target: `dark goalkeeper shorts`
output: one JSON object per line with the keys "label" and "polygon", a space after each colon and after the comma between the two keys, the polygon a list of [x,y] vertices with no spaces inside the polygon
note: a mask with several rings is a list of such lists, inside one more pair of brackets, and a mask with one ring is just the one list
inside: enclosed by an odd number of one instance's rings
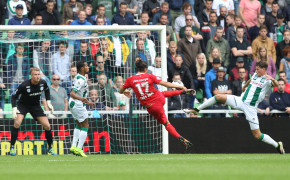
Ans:
{"label": "dark goalkeeper shorts", "polygon": [[37,117],[47,116],[44,113],[44,112],[40,105],[32,105],[34,106],[24,105],[19,103],[17,107],[17,108],[20,113],[16,113],[18,114],[22,114],[22,115],[26,116],[27,113],[30,113],[35,120],[37,120]]}

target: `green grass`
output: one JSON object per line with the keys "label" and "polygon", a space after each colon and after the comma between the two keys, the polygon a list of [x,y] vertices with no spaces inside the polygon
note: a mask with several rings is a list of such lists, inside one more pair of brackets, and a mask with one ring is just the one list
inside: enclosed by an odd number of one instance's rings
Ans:
{"label": "green grass", "polygon": [[58,156],[18,156],[14,157],[6,156],[0,156],[0,180],[10,180],[15,179],[22,180],[26,179],[33,180],[31,179],[43,180],[48,179],[52,180],[57,179],[70,179],[87,180],[91,179],[114,180],[129,179],[140,180],[138,179],[150,180],[154,179],[163,180],[206,179],[219,179],[223,180],[228,179],[235,180],[239,179],[244,180],[256,180],[267,179],[271,180],[282,179],[290,179],[290,155],[268,154],[179,154],[163,155],[160,154],[156,155],[91,155],[86,158],[82,158],[70,155]]}

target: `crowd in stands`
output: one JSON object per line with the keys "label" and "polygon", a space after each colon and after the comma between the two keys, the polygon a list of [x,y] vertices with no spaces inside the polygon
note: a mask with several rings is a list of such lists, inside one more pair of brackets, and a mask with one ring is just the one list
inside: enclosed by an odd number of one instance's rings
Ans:
{"label": "crowd in stands", "polygon": [[[143,25],[166,25],[166,33],[168,82],[181,83],[188,88],[192,88],[198,90],[196,96],[184,95],[169,98],[168,110],[181,110],[185,108],[191,108],[196,104],[217,94],[231,94],[240,96],[242,92],[242,87],[251,76],[255,73],[256,63],[260,61],[266,61],[268,65],[267,73],[278,80],[279,86],[268,92],[266,98],[259,106],[258,111],[260,115],[269,116],[271,110],[275,109],[286,112],[275,116],[289,116],[290,112],[290,42],[290,0],[143,0],[0,0],[0,25],[86,25],[90,26]],[[3,105],[11,100],[4,99],[7,93],[12,94],[21,82],[29,78],[30,67],[35,66],[40,68],[42,77],[50,86],[51,95],[57,110],[67,111],[69,94],[73,78],[77,75],[75,63],[82,60],[87,62],[90,68],[90,72],[87,77],[90,87],[89,97],[96,105],[95,110],[128,110],[130,102],[128,98],[118,92],[120,87],[128,77],[135,73],[134,62],[140,59],[148,62],[148,72],[161,77],[160,35],[154,31],[137,32],[134,38],[115,31],[115,36],[108,36],[104,38],[98,38],[99,35],[106,35],[107,31],[79,31],[75,32],[63,31],[59,33],[63,40],[47,40],[52,36],[48,31],[11,31],[1,32],[0,47],[1,70],[0,75],[0,87],[1,109],[5,109]],[[75,37],[91,37],[83,40],[66,40],[73,32]],[[217,104],[211,109],[227,109],[227,105]],[[20,38],[36,40],[32,42],[21,42],[13,41]],[[185,114],[174,114],[173,117],[185,117]],[[139,104],[137,98],[133,97],[131,102]],[[240,113],[233,116],[242,116]],[[160,91],[162,87],[156,86]]]}

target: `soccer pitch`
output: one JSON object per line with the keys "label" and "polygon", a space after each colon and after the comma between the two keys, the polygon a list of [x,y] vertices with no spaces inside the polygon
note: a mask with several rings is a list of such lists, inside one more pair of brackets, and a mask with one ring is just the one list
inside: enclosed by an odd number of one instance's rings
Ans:
{"label": "soccer pitch", "polygon": [[276,179],[290,179],[290,157],[288,154],[284,155],[276,154],[172,154],[168,155],[156,154],[154,155],[91,155],[86,158],[77,157],[72,155],[56,156],[15,156],[17,157],[4,156],[0,157],[0,180],[10,180],[15,179],[22,180],[26,179],[33,180],[31,179],[43,180],[47,179],[51,180],[58,179],[80,179],[84,180],[89,179],[101,179],[110,180],[133,179],[140,180],[138,179],[150,180],[155,179],[162,180],[207,179],[215,179],[248,180],[267,179],[271,180]]}

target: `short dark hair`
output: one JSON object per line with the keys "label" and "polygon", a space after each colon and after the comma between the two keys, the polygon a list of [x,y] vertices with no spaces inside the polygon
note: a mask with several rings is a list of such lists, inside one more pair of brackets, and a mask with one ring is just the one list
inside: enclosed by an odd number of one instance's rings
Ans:
{"label": "short dark hair", "polygon": [[241,69],[247,70],[246,69],[245,67],[241,67],[237,69],[239,70],[238,71]]}
{"label": "short dark hair", "polygon": [[261,28],[260,26],[259,31],[261,31],[262,29],[266,29],[264,30],[268,31],[268,29],[266,25],[261,25]]}
{"label": "short dark hair", "polygon": [[84,61],[79,61],[76,63],[77,71],[79,74],[81,72],[81,68],[84,67],[86,62]]}
{"label": "short dark hair", "polygon": [[244,27],[243,26],[239,26],[235,29],[239,30],[237,29],[243,29],[244,31]]}
{"label": "short dark hair", "polygon": [[135,67],[137,72],[144,72],[146,68],[147,70],[148,67],[148,63],[147,62],[142,60],[139,60],[135,62]]}
{"label": "short dark hair", "polygon": [[65,46],[67,48],[68,47],[68,43],[65,41],[60,41],[59,45],[61,45],[61,44]]}
{"label": "short dark hair", "polygon": [[279,78],[278,81],[283,81],[284,83],[285,84],[286,84],[285,80],[281,78]]}
{"label": "short dark hair", "polygon": [[286,46],[283,50],[282,53],[283,51],[283,55],[285,58],[290,51],[290,46]]}
{"label": "short dark hair", "polygon": [[274,2],[273,0],[272,6],[276,4],[279,6],[278,2],[275,0]]}
{"label": "short dark hair", "polygon": [[217,17],[217,13],[213,11],[211,11],[210,14],[211,16],[211,14],[215,14]]}
{"label": "short dark hair", "polygon": [[177,76],[181,76],[179,72],[175,72],[173,75],[173,77]]}
{"label": "short dark hair", "polygon": [[264,61],[260,61],[256,63],[256,67],[257,66],[261,68],[263,68],[267,70],[268,66],[268,63]]}
{"label": "short dark hair", "polygon": [[127,3],[125,2],[121,2],[119,6],[120,8],[122,5],[126,5],[127,7]]}
{"label": "short dark hair", "polygon": [[168,19],[168,15],[164,13],[160,15],[160,19],[164,16],[166,16]]}
{"label": "short dark hair", "polygon": [[97,8],[98,9],[102,7],[106,8],[105,7],[103,4],[99,4]]}
{"label": "short dark hair", "polygon": [[225,29],[221,26],[218,26],[216,30],[216,31],[220,30],[224,30]]}
{"label": "short dark hair", "polygon": [[284,71],[280,71],[279,74],[285,73],[286,75],[286,72]]}

